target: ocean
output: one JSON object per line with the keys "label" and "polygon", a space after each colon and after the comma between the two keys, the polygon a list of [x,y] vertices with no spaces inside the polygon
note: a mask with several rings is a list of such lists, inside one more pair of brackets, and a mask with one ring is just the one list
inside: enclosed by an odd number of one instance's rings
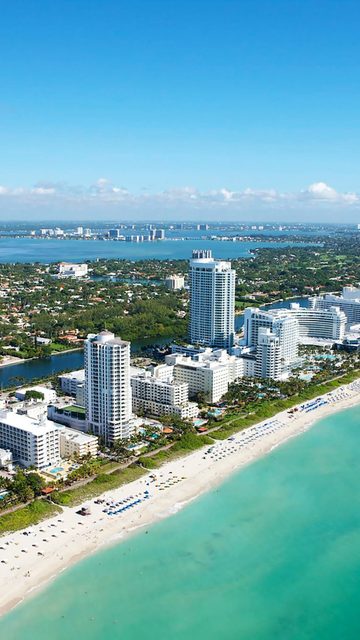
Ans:
{"label": "ocean", "polygon": [[85,638],[89,640],[193,640],[354,640],[360,637],[360,493],[359,488],[360,462],[360,408],[356,407],[333,415],[317,423],[311,430],[273,450],[271,454],[235,474],[218,488],[202,496],[174,515],[135,535],[131,539],[95,554],[66,571],[38,595],[17,608],[0,621],[0,636],[9,640],[72,640]]}

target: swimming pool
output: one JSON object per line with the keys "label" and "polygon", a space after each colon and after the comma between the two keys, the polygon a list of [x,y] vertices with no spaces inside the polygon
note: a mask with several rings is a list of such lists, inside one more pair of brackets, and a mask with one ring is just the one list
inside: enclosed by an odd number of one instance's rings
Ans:
{"label": "swimming pool", "polygon": [[64,471],[63,467],[56,467],[52,469],[51,468],[50,473],[56,475],[54,474],[60,473]]}

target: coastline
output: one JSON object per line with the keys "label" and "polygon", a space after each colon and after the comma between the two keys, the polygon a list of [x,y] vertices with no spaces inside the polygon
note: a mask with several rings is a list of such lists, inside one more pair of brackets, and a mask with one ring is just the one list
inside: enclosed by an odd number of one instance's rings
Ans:
{"label": "coastline", "polygon": [[[351,383],[319,397],[328,403],[308,412],[300,411],[291,414],[286,411],[234,435],[231,440],[215,441],[214,448],[220,454],[205,454],[209,445],[186,456],[170,462],[129,484],[105,493],[100,497],[117,501],[139,495],[142,499],[140,504],[118,515],[110,516],[103,512],[104,504],[96,505],[93,499],[87,503],[91,509],[91,515],[83,517],[76,514],[79,507],[63,507],[63,513],[26,529],[30,534],[26,537],[22,530],[0,537],[0,558],[6,561],[0,565],[0,615],[4,615],[30,595],[34,595],[60,573],[85,557],[112,544],[117,544],[142,528],[174,514],[202,494],[215,488],[234,472],[268,454],[275,448],[310,428],[313,424],[333,413],[360,404],[360,380]],[[278,424],[275,431],[260,436],[240,448],[236,446],[238,440],[252,429],[268,423]],[[143,499],[146,491],[150,491],[150,499]],[[155,474],[157,481],[150,480]]]}

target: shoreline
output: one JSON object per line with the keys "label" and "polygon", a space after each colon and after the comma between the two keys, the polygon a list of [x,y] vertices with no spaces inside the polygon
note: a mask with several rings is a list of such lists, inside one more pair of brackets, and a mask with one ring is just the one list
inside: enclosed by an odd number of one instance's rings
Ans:
{"label": "shoreline", "polygon": [[[75,514],[80,507],[62,507],[64,512],[25,529],[30,533],[26,536],[23,531],[17,531],[0,537],[0,560],[6,560],[0,566],[0,615],[4,615],[27,598],[36,595],[62,572],[89,555],[123,541],[142,529],[176,513],[203,494],[214,489],[236,472],[266,455],[279,446],[306,431],[319,421],[334,413],[360,404],[360,378],[351,383],[301,405],[309,409],[291,413],[287,410],[235,434],[230,439],[217,441],[183,457],[167,463],[133,482],[102,494],[101,499],[115,502],[127,500],[127,504],[132,504],[136,499],[142,501],[115,515],[104,513],[105,504],[95,504],[93,499],[85,503],[92,509],[89,517]],[[108,509],[120,509],[122,505]],[[315,405],[318,398],[321,405]]]}

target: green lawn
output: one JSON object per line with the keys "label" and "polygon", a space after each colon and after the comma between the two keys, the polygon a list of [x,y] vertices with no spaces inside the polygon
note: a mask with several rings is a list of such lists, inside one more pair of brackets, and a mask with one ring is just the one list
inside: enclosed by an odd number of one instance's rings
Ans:
{"label": "green lawn", "polygon": [[136,465],[131,465],[125,469],[122,469],[109,474],[100,473],[97,477],[88,483],[80,487],[61,491],[57,491],[52,494],[53,501],[60,505],[71,506],[78,505],[87,500],[98,496],[103,492],[111,490],[133,481],[145,474],[145,470]]}
{"label": "green lawn", "polygon": [[196,434],[189,432],[180,440],[175,443],[170,449],[158,452],[152,456],[147,457],[143,456],[139,459],[142,465],[148,469],[154,469],[169,461],[180,457],[188,453],[190,453],[198,449],[207,444],[213,444],[213,439],[206,435],[197,436]]}
{"label": "green lawn", "polygon": [[32,503],[13,512],[8,514],[0,515],[0,535],[28,527],[62,512],[60,507],[45,500],[37,500]]}

